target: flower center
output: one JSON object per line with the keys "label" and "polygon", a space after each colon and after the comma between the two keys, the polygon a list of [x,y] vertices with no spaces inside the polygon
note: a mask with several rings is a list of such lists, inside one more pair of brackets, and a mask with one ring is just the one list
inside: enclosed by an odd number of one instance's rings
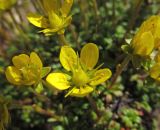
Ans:
{"label": "flower center", "polygon": [[37,66],[31,65],[29,65],[20,69],[22,75],[22,79],[26,82],[36,82],[40,79],[40,75],[41,71],[38,67],[37,69]]}
{"label": "flower center", "polygon": [[73,85],[80,86],[84,86],[89,80],[89,78],[87,74],[80,68],[81,69],[75,69],[73,73],[72,82],[75,84]]}

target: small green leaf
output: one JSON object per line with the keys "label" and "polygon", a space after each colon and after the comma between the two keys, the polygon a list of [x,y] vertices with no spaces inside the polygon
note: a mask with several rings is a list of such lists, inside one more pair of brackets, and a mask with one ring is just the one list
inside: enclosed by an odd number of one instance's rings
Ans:
{"label": "small green leaf", "polygon": [[124,44],[126,45],[122,45],[121,48],[123,52],[127,54],[131,53],[131,49],[130,45]]}
{"label": "small green leaf", "polygon": [[142,61],[141,65],[145,68],[144,69],[148,71],[150,68],[152,64],[152,60],[148,58],[147,58],[143,60]]}
{"label": "small green leaf", "polygon": [[55,130],[64,130],[63,126],[57,125],[59,126],[56,126],[52,129]]}
{"label": "small green leaf", "polygon": [[51,67],[43,67],[42,70],[41,74],[41,78],[46,77],[44,76],[48,76],[46,75],[51,71]]}
{"label": "small green leaf", "polygon": [[44,90],[42,82],[41,82],[36,86],[35,91],[38,93],[40,93]]}

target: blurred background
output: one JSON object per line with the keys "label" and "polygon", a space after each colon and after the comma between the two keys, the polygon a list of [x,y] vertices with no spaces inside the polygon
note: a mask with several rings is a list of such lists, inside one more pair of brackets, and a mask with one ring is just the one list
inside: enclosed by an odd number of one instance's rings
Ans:
{"label": "blurred background", "polygon": [[[41,0],[17,0],[12,6],[6,9],[0,9],[0,81],[0,94],[13,103],[9,110],[11,117],[11,122],[7,129],[10,130],[87,130],[160,130],[160,86],[151,80],[141,69],[137,70],[130,64],[118,79],[115,85],[110,89],[107,88],[108,82],[101,85],[97,86],[96,91],[91,94],[99,110],[103,113],[99,119],[94,110],[86,98],[80,98],[70,97],[64,98],[64,92],[60,92],[44,87],[40,95],[37,95],[25,86],[20,86],[18,87],[10,84],[6,79],[4,73],[6,66],[11,65],[12,57],[21,53],[30,54],[30,52],[35,51],[39,55],[45,66],[52,66],[52,71],[63,70],[59,62],[59,52],[60,48],[58,39],[55,35],[47,37],[42,33],[38,33],[39,29],[28,23],[26,16],[31,12],[35,12],[39,14],[43,14],[43,12]],[[121,63],[125,56],[125,54],[121,49],[121,45],[125,44],[125,39],[131,39],[142,22],[147,18],[153,15],[158,15],[160,12],[160,0],[74,0],[74,4],[71,12],[73,19],[71,25],[66,29],[65,35],[68,42],[78,51],[79,51],[84,44],[88,42],[92,42],[98,45],[100,52],[99,64],[104,62],[103,67],[107,67],[111,69],[114,75],[117,64]]]}

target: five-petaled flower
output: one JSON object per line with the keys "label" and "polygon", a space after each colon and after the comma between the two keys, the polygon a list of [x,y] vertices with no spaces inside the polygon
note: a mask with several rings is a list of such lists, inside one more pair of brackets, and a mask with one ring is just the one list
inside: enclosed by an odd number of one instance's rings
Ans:
{"label": "five-petaled flower", "polygon": [[68,15],[72,6],[73,2],[73,0],[43,0],[43,5],[46,16],[44,16],[37,14],[29,14],[27,18],[28,18],[29,22],[38,27],[43,28],[43,30],[39,32],[42,32],[47,35],[50,35],[54,33],[63,34],[65,30],[65,29],[70,23],[72,19],[73,18],[69,15]]}
{"label": "five-petaled flower", "polygon": [[69,73],[62,73],[58,72],[50,73],[47,77],[46,79],[49,84],[59,90],[68,90],[68,92],[65,96],[71,95],[72,96],[83,97],[87,95],[92,92],[95,88],[95,86],[104,82],[111,77],[111,73],[110,69],[107,68],[103,69],[99,69],[99,67],[98,67],[94,69],[94,68],[98,61],[99,56],[99,52],[98,48],[95,44],[91,43],[87,43],[82,49],[80,54],[80,58],[79,55],[69,46],[64,46],[61,48],[60,55],[60,61],[62,65]]}
{"label": "five-petaled flower", "polygon": [[44,77],[50,72],[50,67],[43,67],[43,65],[38,55],[34,52],[32,52],[29,56],[25,54],[21,54],[12,58],[13,66],[8,66],[5,72],[7,80],[11,83],[15,85],[37,85],[41,80]]}
{"label": "five-petaled flower", "polygon": [[133,49],[133,53],[137,55],[144,56],[148,56],[152,53],[153,49],[155,49],[159,48],[160,44],[160,16],[156,15],[158,16],[154,15],[156,16],[152,16],[145,21],[141,26],[139,30],[136,34],[134,38],[133,38],[131,42],[131,46]]}

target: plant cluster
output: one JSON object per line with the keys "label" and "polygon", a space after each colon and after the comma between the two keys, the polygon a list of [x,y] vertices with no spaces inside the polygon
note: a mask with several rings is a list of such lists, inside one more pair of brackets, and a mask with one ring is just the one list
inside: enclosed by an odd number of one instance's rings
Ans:
{"label": "plant cluster", "polygon": [[[112,0],[108,2],[104,0],[100,1],[92,0],[38,0],[32,1],[10,0],[6,1],[0,0],[0,16],[2,19],[0,31],[2,47],[0,50],[0,78],[2,78],[0,92],[0,130],[7,128],[12,130],[27,129],[68,130],[78,130],[82,129],[87,130],[158,130],[158,117],[157,112],[160,105],[160,90],[159,86],[160,80],[160,15],[157,14],[158,10],[158,1],[141,0],[131,1],[127,0],[119,1]],[[150,7],[150,12],[145,11],[140,9]],[[22,7],[27,5],[21,13]],[[124,14],[129,10],[131,14]],[[139,28],[134,31],[134,27]],[[26,11],[28,7],[29,11]]]}

